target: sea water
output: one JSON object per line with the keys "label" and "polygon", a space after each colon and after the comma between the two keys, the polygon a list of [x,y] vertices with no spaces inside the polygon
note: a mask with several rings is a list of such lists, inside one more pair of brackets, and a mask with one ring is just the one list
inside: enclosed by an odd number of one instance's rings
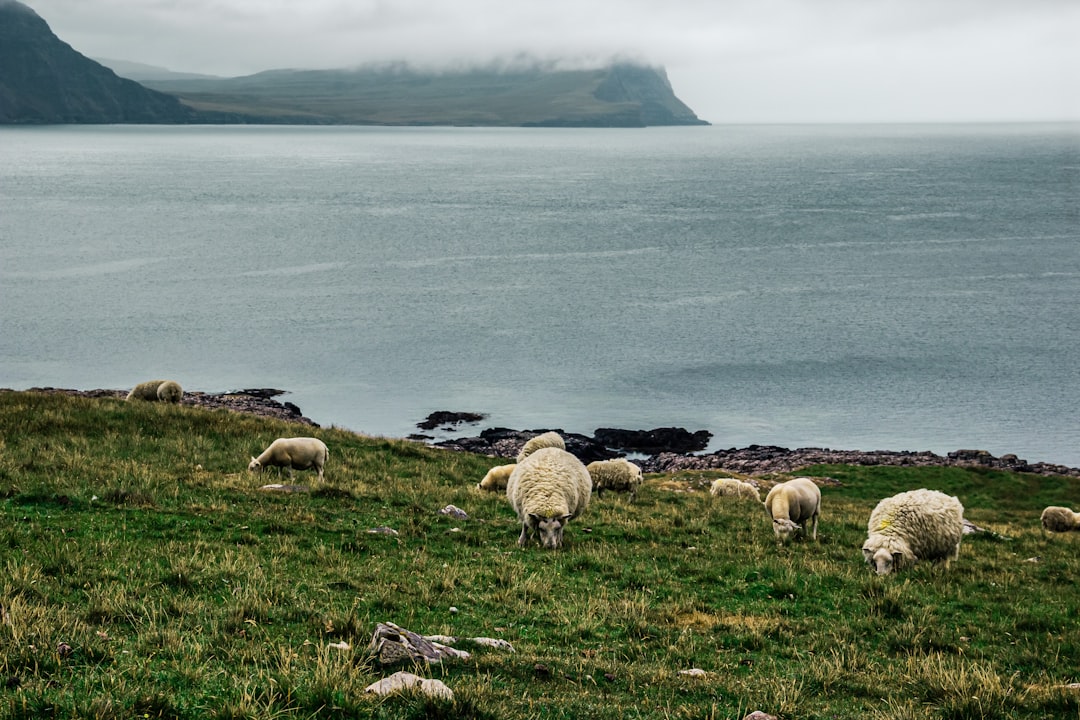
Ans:
{"label": "sea water", "polygon": [[317,422],[378,435],[405,437],[432,410],[483,412],[486,426],[565,429],[683,427],[714,432],[711,448],[764,444],[860,449],[1015,452],[1028,460],[1080,465],[1080,128],[1075,125],[953,125],[949,126],[727,126],[625,130],[449,128],[68,126],[0,128],[0,387],[127,388],[144,379],[172,377],[193,391],[275,386]]}

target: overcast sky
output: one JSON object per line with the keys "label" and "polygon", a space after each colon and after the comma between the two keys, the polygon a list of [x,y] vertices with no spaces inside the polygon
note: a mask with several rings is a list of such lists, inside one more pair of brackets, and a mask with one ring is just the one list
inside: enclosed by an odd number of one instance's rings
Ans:
{"label": "overcast sky", "polygon": [[626,57],[665,67],[677,95],[701,117],[714,123],[769,122],[871,122],[1080,120],[1080,0],[22,0],[46,20],[57,35],[86,56],[141,62],[174,70],[232,76],[272,69],[348,67],[370,62],[405,60],[420,65],[486,61],[523,54],[578,63]]}

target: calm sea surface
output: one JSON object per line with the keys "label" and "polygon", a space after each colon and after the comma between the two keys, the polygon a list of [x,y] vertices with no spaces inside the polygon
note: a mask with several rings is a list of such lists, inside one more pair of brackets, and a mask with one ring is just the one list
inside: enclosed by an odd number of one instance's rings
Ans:
{"label": "calm sea surface", "polygon": [[145,379],[171,376],[193,391],[278,386],[316,422],[379,435],[405,436],[434,409],[490,413],[482,426],[551,427],[589,434],[599,426],[642,428],[675,425],[714,432],[712,449],[757,444],[946,452],[965,447],[1080,467],[1080,127],[1074,126],[791,126],[602,130],[231,127],[62,127],[0,128],[0,387],[126,388]]}

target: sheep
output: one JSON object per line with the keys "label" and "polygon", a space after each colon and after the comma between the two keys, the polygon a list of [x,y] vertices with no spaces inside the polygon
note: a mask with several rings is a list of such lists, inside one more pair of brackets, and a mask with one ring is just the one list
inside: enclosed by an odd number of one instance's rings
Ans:
{"label": "sheep", "polygon": [[1049,506],[1044,509],[1041,515],[1041,524],[1044,529],[1051,532],[1064,532],[1080,530],[1080,513],[1075,512],[1069,508],[1058,506]]}
{"label": "sheep", "polygon": [[325,464],[328,458],[328,449],[324,442],[316,438],[308,437],[277,438],[257,457],[252,457],[248,467],[250,472],[260,473],[264,467],[286,467],[289,471],[290,480],[293,476],[293,470],[316,469],[319,482],[323,480]]}
{"label": "sheep", "polygon": [[562,545],[564,529],[568,521],[580,515],[588,506],[592,489],[592,480],[584,464],[572,454],[556,447],[539,448],[520,462],[511,474],[506,489],[507,497],[523,527],[517,543],[522,547],[527,543],[529,536],[538,534],[543,548],[556,549]]}
{"label": "sheep", "polygon": [[519,452],[516,458],[516,462],[520,463],[531,454],[539,449],[547,447],[552,447],[564,450],[566,449],[565,443],[562,437],[557,433],[553,431],[549,431],[531,438],[527,441]]}
{"label": "sheep", "polygon": [[167,402],[176,404],[180,402],[184,393],[179,383],[171,380],[153,380],[137,384],[129,393],[126,398],[127,401],[138,400]]}
{"label": "sheep", "polygon": [[633,503],[638,487],[642,484],[643,477],[641,468],[636,464],[624,458],[591,462],[586,467],[591,479],[593,487],[600,498],[605,490],[629,493],[629,501]]}
{"label": "sheep", "polygon": [[510,475],[516,467],[516,463],[512,463],[494,467],[489,470],[481,481],[476,485],[477,489],[497,492],[505,490]]}
{"label": "sheep", "polygon": [[762,503],[758,488],[752,484],[736,478],[725,477],[714,480],[710,486],[710,494],[717,497],[734,497],[738,499],[751,499],[757,503]]}
{"label": "sheep", "polygon": [[868,537],[862,548],[865,561],[881,576],[923,560],[941,562],[946,570],[950,562],[958,557],[964,527],[962,506],[958,498],[936,491],[923,488],[898,494],[880,501],[871,513],[867,527]]}
{"label": "sheep", "polygon": [[806,535],[805,522],[811,522],[810,537],[815,540],[820,510],[821,497],[819,488],[808,478],[799,477],[774,486],[767,495],[764,506],[772,520],[774,532],[779,542],[784,543],[788,541],[800,530]]}

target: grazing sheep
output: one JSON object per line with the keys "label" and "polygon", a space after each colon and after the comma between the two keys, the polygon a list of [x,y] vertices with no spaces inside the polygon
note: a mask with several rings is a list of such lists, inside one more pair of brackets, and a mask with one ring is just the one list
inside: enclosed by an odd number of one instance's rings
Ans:
{"label": "grazing sheep", "polygon": [[546,447],[537,450],[517,464],[508,481],[506,494],[522,525],[518,546],[525,546],[529,536],[538,534],[543,547],[553,549],[561,547],[565,525],[585,510],[591,497],[592,483],[589,473],[580,460],[570,453],[558,448]]}
{"label": "grazing sheep", "polygon": [[135,386],[126,397],[127,401],[137,400],[170,402],[175,404],[181,401],[183,394],[181,386],[175,381],[159,379],[140,383]]}
{"label": "grazing sheep", "polygon": [[1075,512],[1069,508],[1058,506],[1049,506],[1044,509],[1041,515],[1041,524],[1045,530],[1053,532],[1067,532],[1080,530],[1080,513]]}
{"label": "grazing sheep", "polygon": [[963,507],[958,499],[933,490],[919,489],[898,494],[880,501],[871,513],[868,523],[868,537],[862,548],[864,558],[879,576],[924,560],[942,562],[947,570],[950,561],[957,558],[963,533]]}
{"label": "grazing sheep", "polygon": [[602,497],[604,490],[629,493],[629,501],[633,502],[637,489],[641,485],[643,478],[642,470],[638,465],[624,458],[591,462],[586,467],[592,481],[593,488],[597,493],[598,497]]}
{"label": "grazing sheep", "polygon": [[788,542],[800,529],[806,537],[805,522],[811,522],[810,537],[815,540],[820,510],[821,497],[819,488],[810,479],[800,477],[775,485],[769,492],[765,501],[765,507],[772,520],[775,535],[781,543]]}
{"label": "grazing sheep", "polygon": [[559,434],[553,431],[551,431],[535,436],[527,441],[518,454],[515,462],[520,463],[532,453],[541,448],[552,447],[564,450],[566,449],[564,440]]}
{"label": "grazing sheep", "polygon": [[249,471],[260,473],[264,467],[286,467],[289,471],[290,480],[293,476],[293,470],[316,469],[319,482],[323,480],[324,467],[328,457],[328,449],[324,442],[316,438],[306,437],[296,437],[292,438],[277,438],[257,457],[252,457],[248,467]]}
{"label": "grazing sheep", "polygon": [[491,491],[501,491],[505,490],[510,475],[516,467],[516,463],[512,463],[494,467],[489,470],[481,481],[477,486],[477,489]]}
{"label": "grazing sheep", "polygon": [[738,479],[725,477],[714,480],[710,486],[710,494],[719,497],[734,497],[738,499],[751,499],[757,503],[761,503],[761,500],[758,488],[752,484]]}

